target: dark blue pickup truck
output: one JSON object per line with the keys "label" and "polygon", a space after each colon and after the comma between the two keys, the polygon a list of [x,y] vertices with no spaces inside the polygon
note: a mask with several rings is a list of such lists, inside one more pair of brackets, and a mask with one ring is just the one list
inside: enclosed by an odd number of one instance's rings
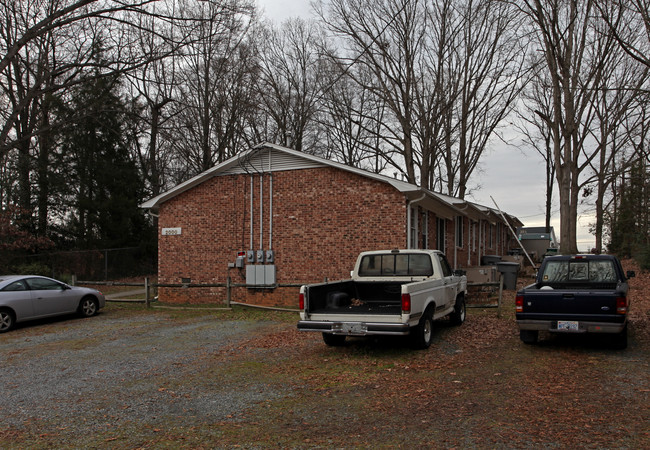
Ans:
{"label": "dark blue pickup truck", "polygon": [[539,331],[548,331],[552,333],[613,333],[613,344],[619,348],[625,348],[627,344],[627,318],[629,306],[628,293],[628,279],[634,276],[634,272],[624,273],[619,260],[611,255],[566,255],[545,258],[538,272],[536,282],[518,291],[516,295],[516,319],[520,332],[520,338],[525,344],[537,343]]}

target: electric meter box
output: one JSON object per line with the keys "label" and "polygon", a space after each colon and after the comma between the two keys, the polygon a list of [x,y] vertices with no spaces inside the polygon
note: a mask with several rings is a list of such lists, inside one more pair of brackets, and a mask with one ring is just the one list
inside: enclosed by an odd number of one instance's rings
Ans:
{"label": "electric meter box", "polygon": [[276,265],[246,265],[246,284],[250,287],[261,287],[272,286],[276,284]]}

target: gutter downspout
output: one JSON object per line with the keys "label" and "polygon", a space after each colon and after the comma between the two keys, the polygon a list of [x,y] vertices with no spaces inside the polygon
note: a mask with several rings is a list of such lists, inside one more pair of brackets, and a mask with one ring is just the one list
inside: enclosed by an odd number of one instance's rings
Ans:
{"label": "gutter downspout", "polygon": [[273,183],[272,160],[272,153],[269,149],[269,164],[268,168],[269,172],[269,245],[269,250],[272,250],[273,226]]}
{"label": "gutter downspout", "polygon": [[407,204],[407,244],[406,248],[411,249],[410,242],[411,244],[411,215],[412,217],[411,209],[414,204],[419,202],[426,198],[426,194],[424,191],[420,197],[416,199],[410,200]]}
{"label": "gutter downspout", "polygon": [[254,232],[254,222],[253,218],[254,208],[254,183],[253,174],[250,177],[250,191],[251,195],[250,200],[250,239],[249,248],[252,252],[253,248]]}

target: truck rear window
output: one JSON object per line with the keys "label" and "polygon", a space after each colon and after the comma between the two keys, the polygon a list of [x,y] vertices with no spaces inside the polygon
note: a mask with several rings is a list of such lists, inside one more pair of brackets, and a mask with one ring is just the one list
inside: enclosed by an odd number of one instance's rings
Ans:
{"label": "truck rear window", "polygon": [[578,261],[549,261],[546,265],[542,278],[542,282],[547,283],[585,282],[594,283],[617,283],[617,278],[616,271],[613,262],[606,260],[580,260]]}
{"label": "truck rear window", "polygon": [[430,256],[425,254],[385,254],[383,255],[367,255],[363,257],[360,265],[358,275],[362,277],[393,276],[433,276],[433,271]]}

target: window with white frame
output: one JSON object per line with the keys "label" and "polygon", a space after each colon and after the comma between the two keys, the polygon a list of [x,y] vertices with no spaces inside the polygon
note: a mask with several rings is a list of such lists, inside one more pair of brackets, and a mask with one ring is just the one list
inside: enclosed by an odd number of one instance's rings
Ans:
{"label": "window with white frame", "polygon": [[409,249],[416,249],[418,248],[417,244],[418,240],[418,208],[414,207],[415,208],[410,208],[410,216],[409,220],[410,224],[409,225],[410,229],[409,244]]}
{"label": "window with white frame", "polygon": [[471,251],[476,251],[477,239],[477,232],[478,224],[475,222],[471,221],[470,223],[471,243]]}
{"label": "window with white frame", "polygon": [[421,218],[422,219],[421,230],[422,240],[421,238],[422,248],[424,249],[428,249],[429,247],[428,230],[428,211],[423,211]]}
{"label": "window with white frame", "polygon": [[456,235],[455,237],[456,247],[461,248],[463,248],[463,233],[464,229],[463,222],[463,216],[456,216],[455,221],[455,227]]}

